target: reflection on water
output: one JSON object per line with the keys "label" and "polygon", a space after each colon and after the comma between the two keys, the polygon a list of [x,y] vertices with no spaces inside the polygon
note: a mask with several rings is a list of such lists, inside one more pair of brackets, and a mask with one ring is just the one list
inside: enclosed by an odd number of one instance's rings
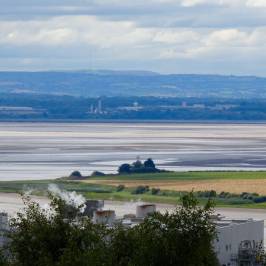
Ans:
{"label": "reflection on water", "polygon": [[80,170],[84,175],[96,170],[108,172],[114,172],[121,163],[133,161],[138,155],[143,159],[151,156],[163,168],[181,171],[186,170],[218,170],[228,169],[232,170],[245,169],[266,169],[266,126],[261,124],[183,124],[161,123],[143,124],[127,123],[0,123],[0,180],[55,178],[66,175],[75,170]]}

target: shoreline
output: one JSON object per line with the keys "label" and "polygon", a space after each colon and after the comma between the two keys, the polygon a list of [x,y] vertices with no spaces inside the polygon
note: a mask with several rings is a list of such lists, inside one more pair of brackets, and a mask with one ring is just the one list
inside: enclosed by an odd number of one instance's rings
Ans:
{"label": "shoreline", "polygon": [[[218,207],[213,209],[215,209],[215,213],[219,213],[224,216],[229,217],[232,219],[244,219],[250,218],[266,220],[266,213],[265,209],[242,208],[230,207]],[[24,205],[20,193],[10,193],[0,192],[0,211],[6,211],[13,214],[22,209]],[[128,201],[108,200],[104,200],[105,205],[105,209],[109,209],[114,208],[118,214],[125,212],[134,212],[137,205],[141,203],[151,203],[144,201]],[[159,203],[154,203],[156,206],[158,211],[162,211],[164,212],[167,210],[171,211],[175,209],[177,205],[173,204]],[[41,205],[49,204],[49,200],[47,197],[43,196],[29,195],[32,199]]]}
{"label": "shoreline", "polygon": [[0,119],[0,123],[63,123],[79,124],[78,123],[84,124],[88,123],[93,124],[93,123],[97,124],[104,123],[109,124],[113,123],[130,124],[130,123],[143,124],[147,123],[150,124],[168,124],[166,123],[173,124],[204,124],[208,125],[215,124],[227,124],[231,125],[235,124],[239,125],[262,124],[266,124],[266,120],[259,120],[255,121],[245,120],[158,120],[146,119],[148,120],[142,119],[130,119],[132,120],[124,119],[87,119],[6,119]]}

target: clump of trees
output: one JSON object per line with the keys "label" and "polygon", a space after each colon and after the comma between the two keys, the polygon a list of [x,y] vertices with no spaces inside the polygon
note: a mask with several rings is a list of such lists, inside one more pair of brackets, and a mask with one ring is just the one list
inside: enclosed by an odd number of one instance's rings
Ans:
{"label": "clump of trees", "polygon": [[120,192],[124,190],[125,189],[125,185],[121,185],[121,184],[116,187],[116,192]]}
{"label": "clump of trees", "polygon": [[74,171],[70,174],[69,178],[72,179],[82,179],[83,178],[82,174],[78,171]]}
{"label": "clump of trees", "polygon": [[152,188],[151,190],[151,194],[154,195],[159,195],[161,190],[159,189],[161,188]]}
{"label": "clump of trees", "polygon": [[104,173],[100,171],[94,171],[93,173],[92,171],[91,177],[98,177],[105,176],[105,173]]}
{"label": "clump of trees", "polygon": [[150,190],[149,186],[137,186],[132,192],[132,194],[143,194],[150,191]]}
{"label": "clump of trees", "polygon": [[89,218],[80,216],[80,208],[76,208],[76,215],[68,217],[65,216],[66,203],[60,198],[52,197],[50,207],[44,211],[38,204],[26,199],[25,202],[26,206],[25,211],[17,214],[16,218],[12,219],[11,224],[12,229],[9,235],[10,240],[6,248],[6,257],[2,261],[2,265],[9,266],[87,266],[91,265],[100,266],[141,266],[145,265],[156,266],[172,266],[176,265],[183,266],[219,266],[212,244],[216,236],[216,231],[211,219],[213,211],[213,204],[209,201],[205,206],[201,207],[192,193],[188,193],[182,199],[182,205],[172,213],[156,213],[149,216],[140,224],[132,228],[128,228],[118,224],[112,228],[101,225],[93,224]]}
{"label": "clump of trees", "polygon": [[143,162],[140,160],[139,159],[134,162],[131,164],[126,163],[119,166],[118,171],[119,174],[124,174],[143,173],[156,173],[163,171],[159,169],[157,169],[155,164],[153,160],[150,158],[149,158]]}

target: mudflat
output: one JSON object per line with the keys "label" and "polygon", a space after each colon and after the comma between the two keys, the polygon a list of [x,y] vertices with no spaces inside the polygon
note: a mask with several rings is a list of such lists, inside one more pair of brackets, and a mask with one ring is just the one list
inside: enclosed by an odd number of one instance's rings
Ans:
{"label": "mudflat", "polygon": [[121,163],[132,162],[138,155],[142,159],[152,157],[160,168],[177,171],[200,170],[266,170],[266,124],[217,124],[177,123],[44,123],[2,123],[0,125],[0,180],[15,180],[38,179],[56,178],[69,175],[73,170],[78,170],[87,175],[96,170],[113,174]]}

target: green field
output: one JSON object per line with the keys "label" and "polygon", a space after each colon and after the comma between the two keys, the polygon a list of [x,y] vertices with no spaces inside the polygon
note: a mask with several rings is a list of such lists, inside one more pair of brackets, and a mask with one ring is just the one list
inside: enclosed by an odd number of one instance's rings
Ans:
{"label": "green field", "polygon": [[[93,181],[94,184],[85,182],[80,180],[76,181],[66,179],[30,181],[4,181],[0,182],[0,192],[9,193],[21,193],[31,189],[35,195],[47,195],[47,189],[49,184],[56,184],[62,189],[70,191],[75,191],[78,193],[82,193],[85,197],[93,199],[99,199],[123,201],[134,200],[140,200],[148,202],[178,204],[180,203],[180,197],[185,193],[184,191],[164,190],[160,190],[158,194],[153,194],[151,189],[157,187],[149,187],[149,189],[143,193],[137,194],[136,192],[136,188],[141,182],[146,180],[149,181],[161,182],[174,181],[178,182],[193,181],[197,182],[209,180],[211,181],[216,180],[230,180],[266,180],[266,172],[243,172],[207,172],[168,172],[152,174],[109,175],[101,177],[91,177],[86,180]],[[266,196],[264,202],[264,195],[246,194],[248,195],[235,194],[227,192],[223,194],[218,194],[214,197],[212,197],[217,206],[230,207],[266,208]],[[136,181],[136,187],[126,187],[121,191],[117,191],[117,186],[104,184],[104,180],[116,180],[117,183],[125,181]],[[194,191],[200,203],[204,203],[209,198],[207,188],[206,191]],[[262,202],[258,202],[261,198]],[[98,182],[102,184],[97,184]]]}
{"label": "green field", "polygon": [[184,181],[193,180],[203,180],[226,179],[266,179],[266,171],[192,171],[190,172],[167,172],[147,174],[139,174],[117,175],[108,175],[100,177],[92,177],[92,179],[109,179],[107,178],[118,180],[180,180]]}

